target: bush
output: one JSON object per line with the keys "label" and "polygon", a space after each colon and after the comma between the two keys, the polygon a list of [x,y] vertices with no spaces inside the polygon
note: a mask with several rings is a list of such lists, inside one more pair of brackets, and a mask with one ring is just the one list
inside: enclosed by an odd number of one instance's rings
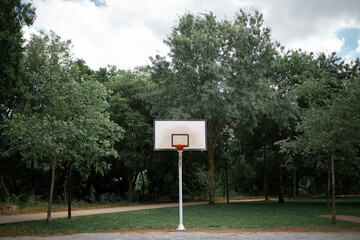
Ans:
{"label": "bush", "polygon": [[78,200],[76,199],[72,201],[72,206],[83,206],[90,205],[88,203],[82,200]]}
{"label": "bush", "polygon": [[114,193],[104,193],[106,194],[101,194],[100,198],[100,202],[103,203],[113,203],[118,202],[122,199],[116,194]]}
{"label": "bush", "polygon": [[94,187],[95,186],[91,186],[90,191],[90,198],[89,199],[91,203],[95,203],[96,201],[96,191]]}
{"label": "bush", "polygon": [[19,196],[15,194],[10,194],[10,195],[9,199],[11,203],[13,203],[17,205],[20,203],[20,196]]}
{"label": "bush", "polygon": [[33,193],[32,194],[28,196],[26,203],[27,206],[32,207],[33,207],[38,199]]}
{"label": "bush", "polygon": [[0,202],[7,202],[9,199],[9,194],[8,190],[5,185],[1,176],[0,181]]}

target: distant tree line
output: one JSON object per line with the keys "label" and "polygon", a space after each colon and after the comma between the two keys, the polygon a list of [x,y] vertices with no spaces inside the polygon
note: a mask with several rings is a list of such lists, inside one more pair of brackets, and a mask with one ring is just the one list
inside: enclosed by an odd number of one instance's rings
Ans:
{"label": "distant tree line", "polygon": [[299,195],[322,194],[333,197],[333,216],[335,216],[335,194],[360,193],[359,139],[360,135],[360,60],[346,62],[334,54],[308,53],[301,50],[288,50],[272,39],[270,29],[264,26],[262,14],[256,10],[239,10],[232,20],[219,20],[211,13],[194,15],[189,12],[181,16],[164,42],[170,49],[169,56],[152,56],[150,65],[137,67],[131,70],[122,70],[114,66],[92,70],[83,59],[75,59],[71,51],[71,41],[64,41],[56,33],[32,35],[26,43],[22,35],[22,27],[31,25],[35,18],[35,8],[18,0],[5,0],[0,3],[0,43],[1,111],[0,201],[7,201],[34,196],[49,202],[48,221],[51,221],[51,205],[53,201],[65,201],[67,194],[67,169],[72,168],[72,193],[76,199],[92,202],[101,201],[169,201],[177,198],[177,158],[175,152],[153,152],[153,119],[207,119],[207,152],[187,152],[183,167],[184,194],[186,199],[208,199],[210,204],[215,204],[215,197],[225,197],[227,185],[231,195],[265,195],[266,200],[270,196],[277,195],[280,203],[284,203],[285,196],[295,198]]}

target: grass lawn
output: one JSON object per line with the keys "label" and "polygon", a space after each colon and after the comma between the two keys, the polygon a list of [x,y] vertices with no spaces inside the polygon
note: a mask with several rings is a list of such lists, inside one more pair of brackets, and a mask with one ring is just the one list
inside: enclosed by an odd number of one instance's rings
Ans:
{"label": "grass lawn", "polygon": [[[332,213],[326,208],[326,199],[322,198],[309,199],[287,200],[285,204],[279,204],[275,201],[245,202],[225,204],[225,203],[214,206],[204,205],[188,206],[184,207],[184,226],[188,229],[211,229],[238,228],[242,229],[253,228],[274,228],[301,227],[334,228],[330,219],[320,217],[320,215]],[[66,219],[54,219],[50,224],[46,224],[44,220],[0,225],[0,236],[39,235],[44,235],[60,233],[65,234],[85,232],[102,232],[114,230],[135,229],[175,229],[178,224],[178,208],[169,208],[118,213],[76,217],[70,220]],[[360,217],[360,197],[347,197],[345,198],[337,198],[337,214],[342,214],[356,216]],[[353,228],[360,230],[360,223],[347,222],[338,220],[335,228]]]}

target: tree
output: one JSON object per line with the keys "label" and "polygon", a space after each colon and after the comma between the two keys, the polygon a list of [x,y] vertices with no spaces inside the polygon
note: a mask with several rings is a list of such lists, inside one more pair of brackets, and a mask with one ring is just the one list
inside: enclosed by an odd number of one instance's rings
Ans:
{"label": "tree", "polygon": [[[105,162],[98,161],[100,156],[116,154],[113,148],[114,143],[120,136],[120,127],[110,120],[110,115],[107,111],[108,106],[107,99],[108,93],[103,85],[90,79],[79,81],[79,68],[72,61],[67,42],[62,42],[59,37],[52,33],[51,37],[33,35],[29,43],[28,59],[35,65],[35,60],[42,59],[43,61],[36,63],[36,70],[29,73],[29,82],[32,88],[30,100],[21,110],[17,109],[11,118],[6,121],[4,132],[11,146],[9,152],[16,150],[20,152],[24,160],[47,161],[51,169],[51,176],[50,193],[47,217],[47,222],[51,222],[51,209],[53,196],[56,167],[63,162],[71,163],[76,167],[85,171],[92,166],[100,173],[106,166]],[[31,53],[38,53],[35,58],[31,57],[30,46],[37,46],[37,51]]]}
{"label": "tree", "polygon": [[[0,152],[4,152],[7,145],[2,133],[1,127],[4,123],[4,119],[8,118],[11,114],[13,108],[17,106],[22,101],[26,91],[23,86],[23,65],[22,67],[23,47],[24,40],[23,38],[22,27],[31,25],[35,19],[35,10],[30,3],[25,3],[20,0],[2,0],[0,3],[0,90]],[[1,156],[1,161],[4,162],[10,160]],[[4,171],[0,171],[0,179],[2,179]],[[5,182],[2,186],[6,189]]]}
{"label": "tree", "polygon": [[[298,135],[293,138],[278,142],[281,146],[283,152],[291,155],[300,153],[310,155],[314,158],[317,154],[321,156],[327,156],[323,159],[329,159],[331,174],[332,198],[332,223],[336,224],[335,199],[335,160],[341,156],[350,161],[357,161],[360,124],[359,119],[360,112],[358,104],[360,91],[359,84],[359,60],[349,65],[342,62],[333,55],[327,58],[323,55],[320,55],[318,60],[319,74],[317,78],[309,79],[302,84],[296,87],[295,94],[307,105],[296,130]],[[352,165],[343,163],[342,165]],[[323,165],[327,166],[326,161]]]}
{"label": "tree", "polygon": [[214,172],[215,168],[214,159],[214,153],[218,141],[225,129],[240,126],[246,129],[251,129],[256,122],[257,103],[261,103],[262,90],[267,91],[269,86],[263,84],[264,75],[277,53],[275,44],[271,41],[270,30],[263,26],[263,17],[258,11],[248,12],[240,10],[233,21],[217,21],[212,12],[195,16],[190,13],[183,15],[165,42],[170,48],[171,63],[158,56],[153,59],[152,77],[159,86],[159,91],[154,94],[153,112],[157,117],[207,119],[207,139],[209,170],[209,203],[214,205],[214,189],[215,183]]}
{"label": "tree", "polygon": [[323,149],[327,152],[330,159],[331,167],[332,204],[332,223],[336,225],[335,198],[335,161],[336,153],[343,151],[349,152],[349,149],[356,147],[359,141],[360,135],[360,109],[357,103],[360,101],[360,91],[358,79],[351,79],[350,81],[346,81],[345,84],[344,89],[341,94],[328,101],[328,104],[322,107],[313,108],[306,112],[302,123],[299,127],[299,130],[304,132],[305,135],[309,142],[310,147],[314,149],[323,150]]}
{"label": "tree", "polygon": [[116,149],[119,155],[120,160],[124,163],[127,171],[128,189],[128,201],[133,203],[133,190],[135,182],[139,174],[145,170],[149,161],[150,161],[152,149],[152,137],[153,133],[152,124],[152,117],[151,117],[148,109],[150,109],[148,100],[146,99],[148,87],[148,76],[140,69],[134,72],[128,71],[124,71],[109,80],[106,85],[112,92],[109,100],[110,106],[111,119],[124,129],[124,138],[116,144]]}
{"label": "tree", "polygon": [[20,0],[2,0],[0,3],[0,88],[2,89],[0,93],[0,103],[1,119],[8,117],[13,107],[22,97],[24,93],[24,89],[22,89],[22,69],[23,43],[24,43],[22,31],[22,27],[26,25],[30,26],[35,19],[35,10],[30,3],[24,3]]}
{"label": "tree", "polygon": [[296,126],[301,120],[303,113],[313,106],[324,105],[325,101],[331,97],[333,92],[337,92],[338,84],[343,77],[343,63],[334,54],[327,56],[320,54],[316,57],[311,53],[302,52],[300,49],[295,51],[289,51],[280,55],[277,59],[272,71],[269,75],[272,81],[273,87],[276,91],[276,99],[275,104],[268,105],[270,115],[265,118],[270,118],[271,123],[264,124],[269,127],[265,132],[271,133],[267,139],[272,139],[273,150],[276,154],[279,170],[279,202],[283,202],[282,170],[284,165],[291,171],[293,183],[293,198],[296,194],[297,176],[297,169],[303,159],[303,155],[300,149],[305,146],[301,137],[298,137],[299,133],[296,130]]}

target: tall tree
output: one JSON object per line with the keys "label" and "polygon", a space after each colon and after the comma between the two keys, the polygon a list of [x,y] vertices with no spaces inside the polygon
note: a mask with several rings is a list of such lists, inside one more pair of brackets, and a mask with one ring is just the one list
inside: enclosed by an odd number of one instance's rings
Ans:
{"label": "tall tree", "polygon": [[[26,90],[23,85],[23,68],[22,64],[23,50],[23,45],[24,41],[23,36],[22,27],[31,25],[35,19],[35,10],[30,3],[25,3],[20,0],[2,0],[0,3],[0,90],[0,152],[4,152],[7,145],[6,141],[3,137],[1,126],[4,124],[4,120],[10,116],[13,108],[21,102],[26,92]],[[9,161],[14,161],[0,156],[2,162]],[[5,170],[0,172],[0,180]]]}
{"label": "tall tree", "polygon": [[[209,203],[214,204],[215,181],[214,174],[215,167],[214,160],[214,154],[218,140],[225,129],[235,125],[250,128],[255,121],[257,103],[261,103],[261,95],[259,91],[268,89],[262,82],[265,73],[276,55],[276,48],[270,37],[270,30],[263,26],[263,19],[261,14],[256,11],[248,12],[240,10],[233,21],[217,21],[215,16],[211,13],[201,14],[197,16],[189,13],[182,16],[165,42],[170,48],[171,63],[169,63],[163,58],[158,57],[153,60],[153,76],[161,87],[153,104],[153,113],[160,113],[158,117],[207,119],[207,139],[209,170]],[[171,109],[167,111],[163,109]]]}
{"label": "tall tree", "polygon": [[80,168],[88,168],[93,167],[100,173],[106,166],[104,162],[98,161],[100,156],[116,154],[113,148],[114,141],[120,137],[120,127],[110,120],[110,115],[107,111],[108,106],[107,99],[108,92],[102,84],[91,80],[79,81],[79,67],[73,63],[67,42],[63,42],[60,38],[53,33],[50,37],[33,35],[28,47],[36,45],[38,50],[33,52],[37,57],[28,59],[35,61],[40,57],[43,61],[37,63],[36,71],[30,72],[29,77],[32,88],[30,101],[21,109],[16,109],[11,118],[7,120],[4,131],[11,147],[8,151],[16,150],[20,152],[24,160],[47,161],[51,169],[50,193],[47,217],[47,222],[51,222],[51,209],[54,189],[55,171],[57,166],[64,162],[69,162]]}
{"label": "tall tree", "polygon": [[22,89],[22,66],[23,46],[24,40],[23,38],[22,27],[26,25],[30,26],[35,19],[35,10],[30,3],[24,3],[20,0],[2,0],[0,3],[0,88],[2,89],[0,93],[0,114],[2,115],[1,119],[8,117],[15,103],[19,101],[24,93],[24,89]]}
{"label": "tall tree", "polygon": [[147,74],[139,69],[136,72],[124,71],[109,80],[106,85],[112,92],[109,102],[110,106],[111,119],[124,129],[124,138],[116,144],[116,150],[118,151],[119,157],[126,167],[128,184],[128,201],[133,203],[133,190],[135,182],[139,174],[145,170],[152,155],[148,153],[152,151],[152,137],[153,133],[152,126],[152,119],[149,112],[150,109],[148,100],[146,99],[148,87],[147,86],[149,82]]}
{"label": "tall tree", "polygon": [[[351,79],[345,82],[344,90],[339,95],[328,101],[327,105],[313,108],[306,112],[299,130],[304,132],[305,135],[309,142],[310,147],[314,149],[326,150],[330,159],[331,167],[332,204],[332,223],[336,225],[335,196],[335,162],[336,154],[347,148],[346,152],[349,152],[349,148],[358,147],[357,145],[360,139],[360,109],[357,103],[360,101],[360,96],[359,79]],[[357,151],[351,151],[355,153]]]}
{"label": "tall tree", "polygon": [[294,88],[305,81],[309,78],[313,78],[317,71],[317,63],[314,59],[313,54],[308,54],[301,51],[289,51],[281,54],[276,58],[276,62],[268,73],[268,77],[271,82],[272,93],[264,104],[265,108],[265,113],[260,117],[261,121],[260,126],[265,147],[269,144],[269,150],[273,152],[278,168],[278,187],[279,203],[284,203],[284,185],[283,181],[284,165],[290,166],[294,184],[296,181],[296,166],[295,161],[285,160],[283,154],[280,150],[279,145],[274,143],[280,140],[286,138],[295,136],[295,128],[301,113],[301,107],[304,107],[303,99],[300,98],[293,93]]}
{"label": "tall tree", "polygon": [[296,129],[297,133],[295,137],[279,142],[283,151],[290,155],[300,153],[310,155],[312,159],[319,155],[325,160],[322,165],[326,166],[329,158],[329,168],[324,167],[323,171],[326,172],[331,169],[332,200],[332,223],[336,224],[335,205],[335,160],[340,156],[351,161],[359,161],[355,156],[358,152],[359,130],[359,107],[357,103],[359,100],[359,59],[349,65],[343,62],[334,55],[328,57],[322,54],[317,58],[318,75],[312,75],[312,77],[295,87],[293,92],[301,102],[298,103],[304,103],[303,112],[304,112]]}

